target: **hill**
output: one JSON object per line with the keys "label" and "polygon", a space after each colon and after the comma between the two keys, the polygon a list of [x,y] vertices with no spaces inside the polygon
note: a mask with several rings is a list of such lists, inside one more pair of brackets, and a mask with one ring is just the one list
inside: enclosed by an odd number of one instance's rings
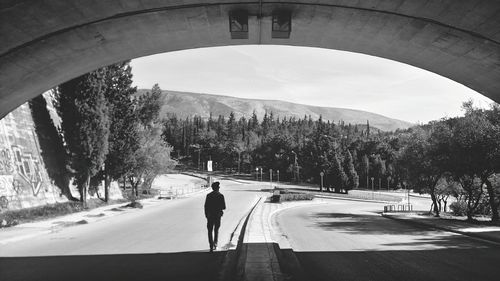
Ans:
{"label": "hill", "polygon": [[[335,122],[342,120],[347,124],[366,124],[368,119],[371,126],[375,127],[383,131],[393,131],[397,129],[406,129],[414,124],[405,121],[394,119],[381,115],[365,111],[341,108],[312,106],[299,104],[276,100],[267,100],[247,99],[216,95],[203,94],[162,90],[165,97],[165,105],[161,110],[162,116],[166,116],[171,113],[183,118],[196,115],[200,116],[204,118],[208,118],[211,112],[214,117],[222,115],[227,117],[231,111],[235,113],[236,118],[243,116],[249,118],[252,114],[254,110],[261,121],[265,113],[273,112],[275,117],[291,117],[302,118],[305,116],[311,116],[313,120],[317,120],[321,115],[324,120],[329,120]],[[141,94],[149,90],[141,89],[137,92]]]}

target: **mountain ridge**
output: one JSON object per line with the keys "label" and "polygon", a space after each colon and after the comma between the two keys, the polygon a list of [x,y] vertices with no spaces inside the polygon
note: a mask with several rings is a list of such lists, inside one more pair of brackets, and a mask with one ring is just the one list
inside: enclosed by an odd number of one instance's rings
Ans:
{"label": "mountain ridge", "polygon": [[[313,120],[317,120],[321,116],[323,120],[327,121],[336,122],[343,121],[347,124],[366,124],[368,119],[370,125],[384,131],[393,131],[397,129],[405,129],[414,125],[409,122],[388,117],[379,114],[361,110],[344,108],[330,107],[325,107],[301,104],[278,100],[268,100],[230,97],[230,96],[185,92],[166,90],[162,90],[165,103],[161,110],[161,116],[165,117],[169,114],[175,114],[179,117],[183,118],[190,117],[197,115],[203,118],[208,118],[211,112],[214,117],[221,115],[228,117],[230,112],[234,112],[237,119],[243,116],[247,118],[252,116],[254,109],[260,121],[266,112],[272,112],[275,118],[291,117],[302,118],[309,115]],[[145,89],[138,89],[138,94],[143,94],[151,90]]]}

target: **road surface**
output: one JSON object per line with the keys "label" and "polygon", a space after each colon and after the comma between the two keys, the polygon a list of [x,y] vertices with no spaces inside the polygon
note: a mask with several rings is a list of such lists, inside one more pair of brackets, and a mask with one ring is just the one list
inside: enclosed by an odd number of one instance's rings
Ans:
{"label": "road surface", "polygon": [[384,209],[382,204],[348,201],[332,200],[332,204],[292,208],[279,213],[275,217],[280,232],[287,236],[288,240],[309,280],[344,280],[399,280],[468,280],[499,280],[500,272],[500,247],[453,233],[422,228],[382,217],[377,212]]}
{"label": "road surface", "polygon": [[257,184],[245,184],[232,181],[221,181],[221,192],[226,196],[227,210],[222,219],[219,242],[220,250],[212,254],[208,252],[208,243],[203,206],[206,192],[187,199],[168,200],[156,205],[147,206],[143,209],[119,215],[88,224],[64,228],[58,232],[39,236],[31,239],[2,245],[0,249],[0,280],[48,280],[209,280],[213,280],[220,269],[230,235],[261,194],[262,186]]}

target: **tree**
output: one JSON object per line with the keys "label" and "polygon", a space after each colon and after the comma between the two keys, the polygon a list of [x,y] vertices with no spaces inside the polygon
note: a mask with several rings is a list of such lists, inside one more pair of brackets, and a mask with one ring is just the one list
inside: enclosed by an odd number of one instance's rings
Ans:
{"label": "tree", "polygon": [[161,88],[155,83],[151,93],[147,93],[136,100],[134,106],[139,122],[136,123],[134,129],[137,130],[138,144],[130,159],[130,165],[125,176],[129,181],[132,187],[132,199],[134,200],[138,193],[138,188],[141,183],[144,189],[150,188],[155,177],[161,173],[165,173],[174,167],[177,163],[170,158],[172,148],[163,138],[163,131],[164,127],[159,120],[159,114],[164,102],[161,96]]}
{"label": "tree", "polygon": [[109,109],[104,94],[106,85],[104,79],[105,73],[101,70],[97,70],[90,73],[78,77],[60,85],[59,90],[58,100],[56,108],[62,121],[61,126],[68,152],[69,152],[69,163],[74,175],[76,184],[80,193],[80,199],[85,207],[86,205],[86,197],[91,177],[97,174],[104,162],[108,149],[108,141],[110,121],[109,118]]}
{"label": "tree", "polygon": [[346,172],[347,178],[346,191],[353,189],[357,189],[359,185],[359,177],[354,167],[353,158],[349,150],[347,150],[346,156],[344,160],[344,171]]}
{"label": "tree", "polygon": [[147,93],[139,97],[138,103],[138,107],[137,109],[140,121],[143,124],[148,125],[158,120],[163,102],[162,91],[158,84],[154,84],[150,93],[149,90]]}
{"label": "tree", "polygon": [[332,185],[337,192],[339,192],[346,187],[346,183],[348,180],[348,178],[342,166],[341,161],[338,154],[334,149],[332,154],[330,154],[328,168],[327,173],[330,184]]}
{"label": "tree", "polygon": [[[136,88],[132,86],[132,75],[131,68],[128,61],[108,66],[104,68],[106,88],[105,96],[110,108],[110,119],[109,152],[105,161],[104,178],[105,182],[104,191],[105,192],[104,201],[108,203],[109,195],[109,185],[111,179],[118,180],[122,178],[132,169],[131,165],[134,154],[139,148],[139,135],[138,130],[139,114],[135,111],[134,94],[136,94]],[[142,121],[146,122],[153,117],[146,117],[146,109],[141,112]],[[154,104],[147,104],[151,108],[155,108],[159,110]]]}
{"label": "tree", "polygon": [[160,174],[170,171],[177,163],[170,158],[170,155],[172,148],[162,139],[162,126],[155,124],[149,127],[139,127],[139,134],[140,138],[139,143],[139,147],[134,153],[132,161],[132,169],[127,173],[127,177],[132,187],[132,199],[134,200],[138,193],[138,186],[142,183],[144,189],[150,188],[155,177]]}
{"label": "tree", "polygon": [[486,114],[481,110],[473,108],[472,102],[464,103],[464,108],[466,112],[464,117],[448,121],[452,125],[453,135],[449,140],[450,152],[449,170],[466,192],[467,214],[468,220],[472,220],[474,214],[482,199],[483,193],[483,186],[485,186],[489,195],[489,202],[492,213],[492,220],[497,221],[499,220],[497,197],[489,179],[497,170],[499,156],[497,152],[500,144],[498,129],[486,118]]}
{"label": "tree", "polygon": [[438,182],[445,172],[445,166],[440,163],[441,157],[446,155],[447,151],[438,146],[431,143],[431,134],[436,138],[439,136],[437,132],[441,132],[442,140],[446,140],[450,135],[449,130],[444,126],[437,127],[431,126],[425,129],[417,127],[413,129],[409,142],[404,149],[398,163],[407,170],[408,180],[416,191],[422,191],[430,194],[433,203],[435,216],[439,216],[439,211],[436,193],[436,187]]}
{"label": "tree", "polygon": [[369,189],[369,159],[367,155],[365,154],[364,154],[361,159],[360,166],[360,171],[362,175],[366,178],[366,183],[365,188]]}

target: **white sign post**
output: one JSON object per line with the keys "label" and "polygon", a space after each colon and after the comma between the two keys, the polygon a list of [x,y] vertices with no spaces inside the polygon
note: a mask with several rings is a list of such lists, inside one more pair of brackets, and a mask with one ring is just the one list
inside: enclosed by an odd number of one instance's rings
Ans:
{"label": "white sign post", "polygon": [[207,171],[212,172],[213,171],[212,166],[212,160],[209,160],[207,163]]}

